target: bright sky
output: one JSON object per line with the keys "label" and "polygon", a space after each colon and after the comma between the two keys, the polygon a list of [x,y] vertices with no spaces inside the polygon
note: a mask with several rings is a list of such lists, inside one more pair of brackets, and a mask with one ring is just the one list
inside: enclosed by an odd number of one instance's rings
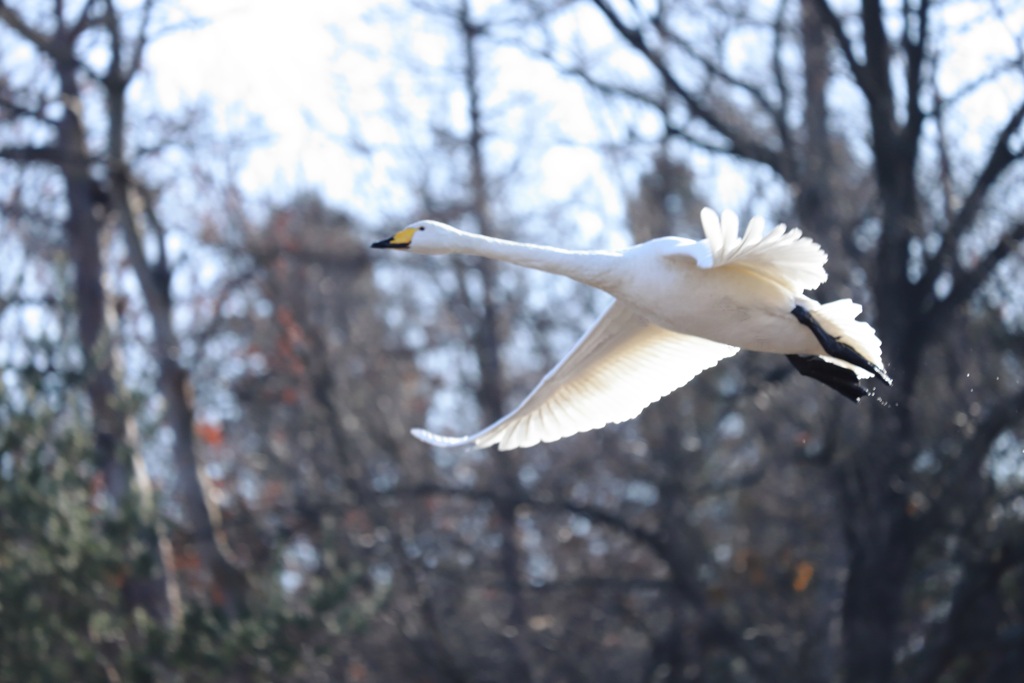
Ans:
{"label": "bright sky", "polygon": [[330,121],[329,112],[337,110],[339,95],[335,77],[338,49],[331,27],[355,24],[366,5],[359,2],[326,2],[303,0],[285,3],[274,0],[183,0],[182,5],[196,16],[207,17],[211,22],[201,30],[180,32],[157,40],[149,50],[147,64],[155,76],[159,94],[168,110],[201,97],[209,97],[224,127],[240,124],[252,112],[276,138],[270,147],[255,152],[244,180],[249,189],[263,189],[277,185],[297,186],[351,187],[352,179],[343,159],[315,126],[310,125],[310,117]]}
{"label": "bright sky", "polygon": [[[395,212],[408,198],[401,194],[401,169],[386,155],[359,158],[338,143],[341,138],[356,131],[376,148],[396,143],[394,117],[409,116],[409,128],[424,125],[431,105],[423,100],[423,85],[395,75],[394,60],[399,52],[411,53],[437,71],[443,69],[443,54],[452,46],[400,0],[353,1],[299,0],[179,0],[184,9],[211,21],[205,29],[168,35],[152,45],[146,62],[155,76],[158,95],[167,110],[205,95],[213,104],[224,127],[238,126],[254,112],[273,136],[273,143],[254,151],[242,177],[243,188],[285,198],[299,188],[320,188],[328,199],[368,219]],[[549,70],[508,50],[499,57],[503,64],[500,93],[527,92],[550,110],[545,121],[521,123],[529,131],[531,147],[544,149],[535,169],[545,196],[532,198],[539,203],[569,199],[581,187],[595,186],[604,198],[621,197],[622,186],[608,186],[616,169],[600,168],[603,161],[581,149],[561,144],[563,137],[595,141],[607,136],[591,99]],[[947,40],[947,61],[957,67],[943,72],[956,80],[958,71],[972,72],[995,39],[1009,55],[1015,51],[1011,37],[1024,17],[1019,11],[1005,21],[976,24],[973,31]],[[750,190],[749,170],[728,163],[710,162],[695,155],[691,162],[723,207],[741,204]],[[990,127],[973,125],[954,133],[976,147],[989,139]],[[983,112],[971,112],[978,119],[1003,119],[1007,103],[985,97]],[[604,21],[597,19],[577,31],[594,43],[603,41]],[[445,115],[456,121],[466,113],[464,103],[453,96]],[[397,7],[392,19],[366,22],[367,11],[384,12]],[[621,199],[605,208],[609,215],[622,214]],[[640,121],[640,128],[658,127],[656,120]],[[586,12],[576,12],[574,21],[588,21]],[[616,68],[629,68],[628,60],[616,59]],[[952,93],[956,88],[952,81],[943,89]],[[513,145],[507,152],[513,157],[519,150]],[[1016,100],[1016,93],[998,99]],[[859,95],[850,100],[861,106]]]}
{"label": "bright sky", "polygon": [[[465,123],[465,102],[455,88],[443,109],[444,90],[423,85],[429,78],[447,79],[445,60],[453,47],[445,33],[397,0],[381,0],[372,3],[301,0],[285,3],[274,0],[181,0],[186,10],[211,21],[203,30],[174,33],[152,43],[147,60],[162,106],[169,110],[202,97],[209,98],[224,128],[240,125],[254,112],[273,136],[273,142],[254,151],[241,179],[244,189],[285,199],[296,189],[314,187],[339,206],[371,220],[408,209],[409,198],[403,194],[409,175],[387,152],[360,157],[344,147],[340,139],[355,133],[381,151],[404,141],[396,139],[395,118],[408,117],[405,135],[425,130],[430,117],[446,119],[445,126]],[[601,168],[608,162],[594,151],[564,143],[568,140],[596,142],[608,138],[584,90],[558,77],[548,65],[508,50],[487,56],[501,67],[501,87],[489,91],[509,100],[524,92],[547,114],[542,122],[511,119],[541,157],[534,160],[536,182],[544,191],[523,193],[525,200],[540,204],[565,201],[583,189],[604,203],[602,213],[622,215],[622,192]],[[495,167],[513,161],[526,145],[516,145],[513,138],[490,148]],[[424,74],[401,73],[394,63],[404,51],[426,67]],[[586,234],[602,230],[601,220],[583,210],[579,218]],[[366,21],[370,10],[379,16],[396,7],[395,17]],[[642,122],[651,134],[658,129],[656,118]],[[601,33],[588,27],[590,37]]]}

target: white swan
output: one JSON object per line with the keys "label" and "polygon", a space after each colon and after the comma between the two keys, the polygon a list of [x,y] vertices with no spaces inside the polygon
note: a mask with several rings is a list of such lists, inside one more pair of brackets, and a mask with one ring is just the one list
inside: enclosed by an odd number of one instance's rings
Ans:
{"label": "white swan", "polygon": [[858,381],[872,376],[892,384],[881,363],[881,344],[870,324],[856,320],[863,307],[848,299],[821,304],[804,296],[802,291],[815,289],[826,280],[826,254],[813,240],[781,225],[766,233],[763,219],[753,218],[740,239],[736,214],[726,211],[721,218],[707,207],[700,213],[706,239],[698,241],[677,237],[658,238],[620,251],[575,251],[515,242],[467,233],[437,221],[422,220],[371,246],[427,254],[466,254],[493,259],[566,276],[609,293],[617,299],[514,411],[477,433],[461,437],[441,436],[418,428],[411,431],[416,438],[438,447],[497,445],[500,450],[528,447],[637,417],[643,409],[741,349],[786,355],[801,373],[825,383],[855,401],[868,393]]}

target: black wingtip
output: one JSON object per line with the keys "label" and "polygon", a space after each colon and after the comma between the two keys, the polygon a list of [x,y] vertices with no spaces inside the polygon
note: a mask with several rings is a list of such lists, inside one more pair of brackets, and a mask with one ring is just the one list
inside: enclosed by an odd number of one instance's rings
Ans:
{"label": "black wingtip", "polygon": [[884,370],[868,360],[861,354],[848,345],[840,341],[826,332],[806,308],[796,305],[792,312],[799,322],[810,329],[826,353],[830,356],[848,362],[869,372],[889,386],[893,384],[892,380]]}
{"label": "black wingtip", "polygon": [[800,374],[822,382],[854,402],[858,402],[861,398],[871,395],[870,391],[859,384],[860,380],[853,370],[829,362],[819,356],[807,355],[786,355],[787,358]]}

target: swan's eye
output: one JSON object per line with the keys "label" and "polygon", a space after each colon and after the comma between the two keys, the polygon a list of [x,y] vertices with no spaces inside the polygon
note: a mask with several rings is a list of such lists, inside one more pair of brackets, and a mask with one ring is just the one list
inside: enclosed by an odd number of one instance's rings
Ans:
{"label": "swan's eye", "polygon": [[419,228],[420,231],[424,231],[425,229],[426,228],[422,226],[420,227]]}

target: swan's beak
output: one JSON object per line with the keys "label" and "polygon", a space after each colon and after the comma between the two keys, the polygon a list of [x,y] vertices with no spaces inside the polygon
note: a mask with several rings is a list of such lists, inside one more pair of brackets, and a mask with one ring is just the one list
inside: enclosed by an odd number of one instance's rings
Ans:
{"label": "swan's beak", "polygon": [[390,238],[370,244],[372,248],[409,248],[412,238],[416,230],[412,228],[408,228],[399,232]]}

